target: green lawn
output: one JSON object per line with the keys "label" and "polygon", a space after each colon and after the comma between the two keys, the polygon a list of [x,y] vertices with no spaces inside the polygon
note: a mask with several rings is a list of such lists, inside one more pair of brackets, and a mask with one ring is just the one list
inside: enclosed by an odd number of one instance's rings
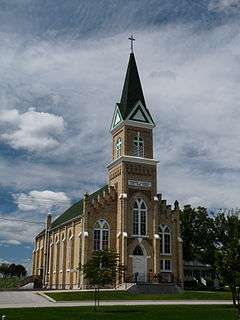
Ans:
{"label": "green lawn", "polygon": [[[133,295],[125,291],[100,291],[100,299],[103,300],[231,300],[231,292],[214,292],[186,291],[182,293],[174,294],[137,294]],[[54,292],[50,293],[46,292],[46,294],[57,301],[66,301],[87,300],[94,300],[94,292],[77,292]]]}
{"label": "green lawn", "polygon": [[0,278],[0,290],[3,289],[8,289],[15,288],[21,283],[22,279],[16,277],[12,277],[10,278]]}
{"label": "green lawn", "polygon": [[94,312],[92,307],[44,308],[22,309],[8,309],[6,310],[0,309],[0,315],[6,315],[6,320],[11,320],[15,319],[20,320],[77,320],[121,320],[125,319],[128,320],[158,320],[162,319],[167,320],[234,320],[234,315],[233,308],[229,306],[116,306],[114,307],[100,307],[99,312]]}

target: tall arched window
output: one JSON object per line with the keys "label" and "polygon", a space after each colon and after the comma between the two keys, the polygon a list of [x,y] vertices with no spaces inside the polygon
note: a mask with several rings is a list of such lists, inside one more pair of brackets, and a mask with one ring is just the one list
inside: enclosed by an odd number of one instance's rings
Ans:
{"label": "tall arched window", "polygon": [[139,198],[135,201],[133,211],[133,234],[136,235],[146,235],[147,229],[147,208],[145,203],[144,200]]}
{"label": "tall arched window", "polygon": [[59,256],[60,264],[60,270],[63,270],[64,266],[64,257],[65,241],[65,236],[63,233],[61,237],[60,248],[60,258]]}
{"label": "tall arched window", "polygon": [[94,251],[99,250],[107,250],[109,247],[109,226],[106,220],[101,219],[97,221],[95,225],[93,234],[94,246]]}
{"label": "tall arched window", "polygon": [[54,271],[56,272],[58,268],[59,264],[59,238],[56,234],[55,239],[55,249],[54,264]]}
{"label": "tall arched window", "polygon": [[140,132],[138,132],[138,135],[134,137],[133,142],[133,156],[140,157],[144,157],[144,141],[142,137],[140,137]]}
{"label": "tall arched window", "polygon": [[171,254],[171,233],[169,227],[166,225],[160,225],[159,227],[160,245],[160,253],[163,254]]}
{"label": "tall arched window", "polygon": [[118,138],[115,145],[115,150],[116,158],[119,158],[121,156],[122,150],[122,142],[121,138]]}
{"label": "tall arched window", "polygon": [[68,255],[67,258],[67,265],[69,271],[72,267],[72,254],[73,240],[73,236],[71,230],[70,230],[68,235],[68,239],[67,254]]}

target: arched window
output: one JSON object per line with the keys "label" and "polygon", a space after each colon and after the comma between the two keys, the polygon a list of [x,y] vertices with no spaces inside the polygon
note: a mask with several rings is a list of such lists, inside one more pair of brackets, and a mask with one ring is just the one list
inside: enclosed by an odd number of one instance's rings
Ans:
{"label": "arched window", "polygon": [[101,250],[107,250],[109,246],[109,226],[106,220],[101,219],[97,221],[94,228],[93,238],[94,242],[94,251]]}
{"label": "arched window", "polygon": [[159,227],[160,245],[160,253],[163,254],[171,254],[171,233],[169,227],[166,225],[160,225]]}
{"label": "arched window", "polygon": [[136,246],[133,252],[133,255],[136,256],[143,256],[144,255],[141,247],[139,246],[140,245]]}
{"label": "arched window", "polygon": [[121,156],[122,150],[122,142],[121,138],[118,138],[115,145],[115,150],[116,158],[119,158]]}
{"label": "arched window", "polygon": [[59,260],[58,262],[59,258],[59,238],[56,234],[55,239],[55,248],[54,263],[54,271],[56,272],[58,268]]}
{"label": "arched window", "polygon": [[140,132],[138,132],[138,135],[134,137],[133,142],[133,156],[140,157],[144,157],[144,141],[142,137],[140,137]]}
{"label": "arched window", "polygon": [[61,237],[60,248],[60,258],[59,256],[60,264],[60,270],[63,270],[64,266],[64,251],[65,247],[64,249],[65,245],[64,244],[65,240],[65,236],[63,233]]}
{"label": "arched window", "polygon": [[147,221],[147,208],[145,203],[144,200],[139,198],[135,201],[133,211],[133,234],[136,235],[146,235],[147,227],[146,223]]}
{"label": "arched window", "polygon": [[68,255],[67,258],[67,265],[68,269],[71,269],[72,267],[72,254],[73,240],[73,236],[71,230],[70,230],[68,235],[68,239],[67,254]]}

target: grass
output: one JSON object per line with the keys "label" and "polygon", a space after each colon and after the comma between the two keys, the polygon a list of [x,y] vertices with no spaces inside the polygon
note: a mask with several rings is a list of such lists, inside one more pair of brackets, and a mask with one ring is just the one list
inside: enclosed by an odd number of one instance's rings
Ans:
{"label": "grass", "polygon": [[92,307],[78,307],[44,308],[20,309],[5,309],[7,310],[0,309],[0,315],[6,315],[6,320],[33,320],[78,320],[124,320],[122,319],[131,320],[160,320],[158,319],[170,320],[234,320],[234,312],[232,307],[228,306],[215,306],[210,306],[126,306],[100,307],[99,312],[94,312]]}
{"label": "grass", "polygon": [[15,288],[19,285],[22,280],[22,279],[16,277],[13,277],[9,278],[0,278],[0,290],[3,289],[8,289]]}
{"label": "grass", "polygon": [[[186,291],[181,293],[173,294],[131,294],[125,291],[100,291],[100,299],[103,300],[231,300],[231,292],[216,292],[194,291]],[[52,292],[50,293],[46,292],[46,294],[57,301],[73,301],[94,300],[94,294],[92,291],[86,292],[75,291],[73,292]]]}

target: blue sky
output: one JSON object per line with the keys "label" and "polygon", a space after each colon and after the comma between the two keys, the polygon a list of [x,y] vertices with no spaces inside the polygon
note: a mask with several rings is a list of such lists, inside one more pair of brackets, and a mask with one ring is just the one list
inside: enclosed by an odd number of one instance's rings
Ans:
{"label": "blue sky", "polygon": [[[119,101],[128,60],[129,50],[128,36],[132,33],[136,35],[135,53],[147,104],[157,124],[154,135],[155,141],[155,158],[160,159],[158,189],[171,204],[177,198],[182,205],[188,203],[219,208],[239,207],[240,155],[239,135],[240,131],[240,45],[239,24],[240,0],[204,0],[200,1],[174,0],[109,1],[53,0],[0,0],[0,172],[0,215],[9,218],[17,218],[42,222],[49,211],[55,215],[59,214],[72,203],[80,199],[85,191],[91,192],[106,182],[107,173],[106,168],[111,156],[111,140],[109,129],[115,104]],[[19,262],[30,265],[33,236],[42,228],[41,224],[29,224],[0,220],[0,261]]]}

